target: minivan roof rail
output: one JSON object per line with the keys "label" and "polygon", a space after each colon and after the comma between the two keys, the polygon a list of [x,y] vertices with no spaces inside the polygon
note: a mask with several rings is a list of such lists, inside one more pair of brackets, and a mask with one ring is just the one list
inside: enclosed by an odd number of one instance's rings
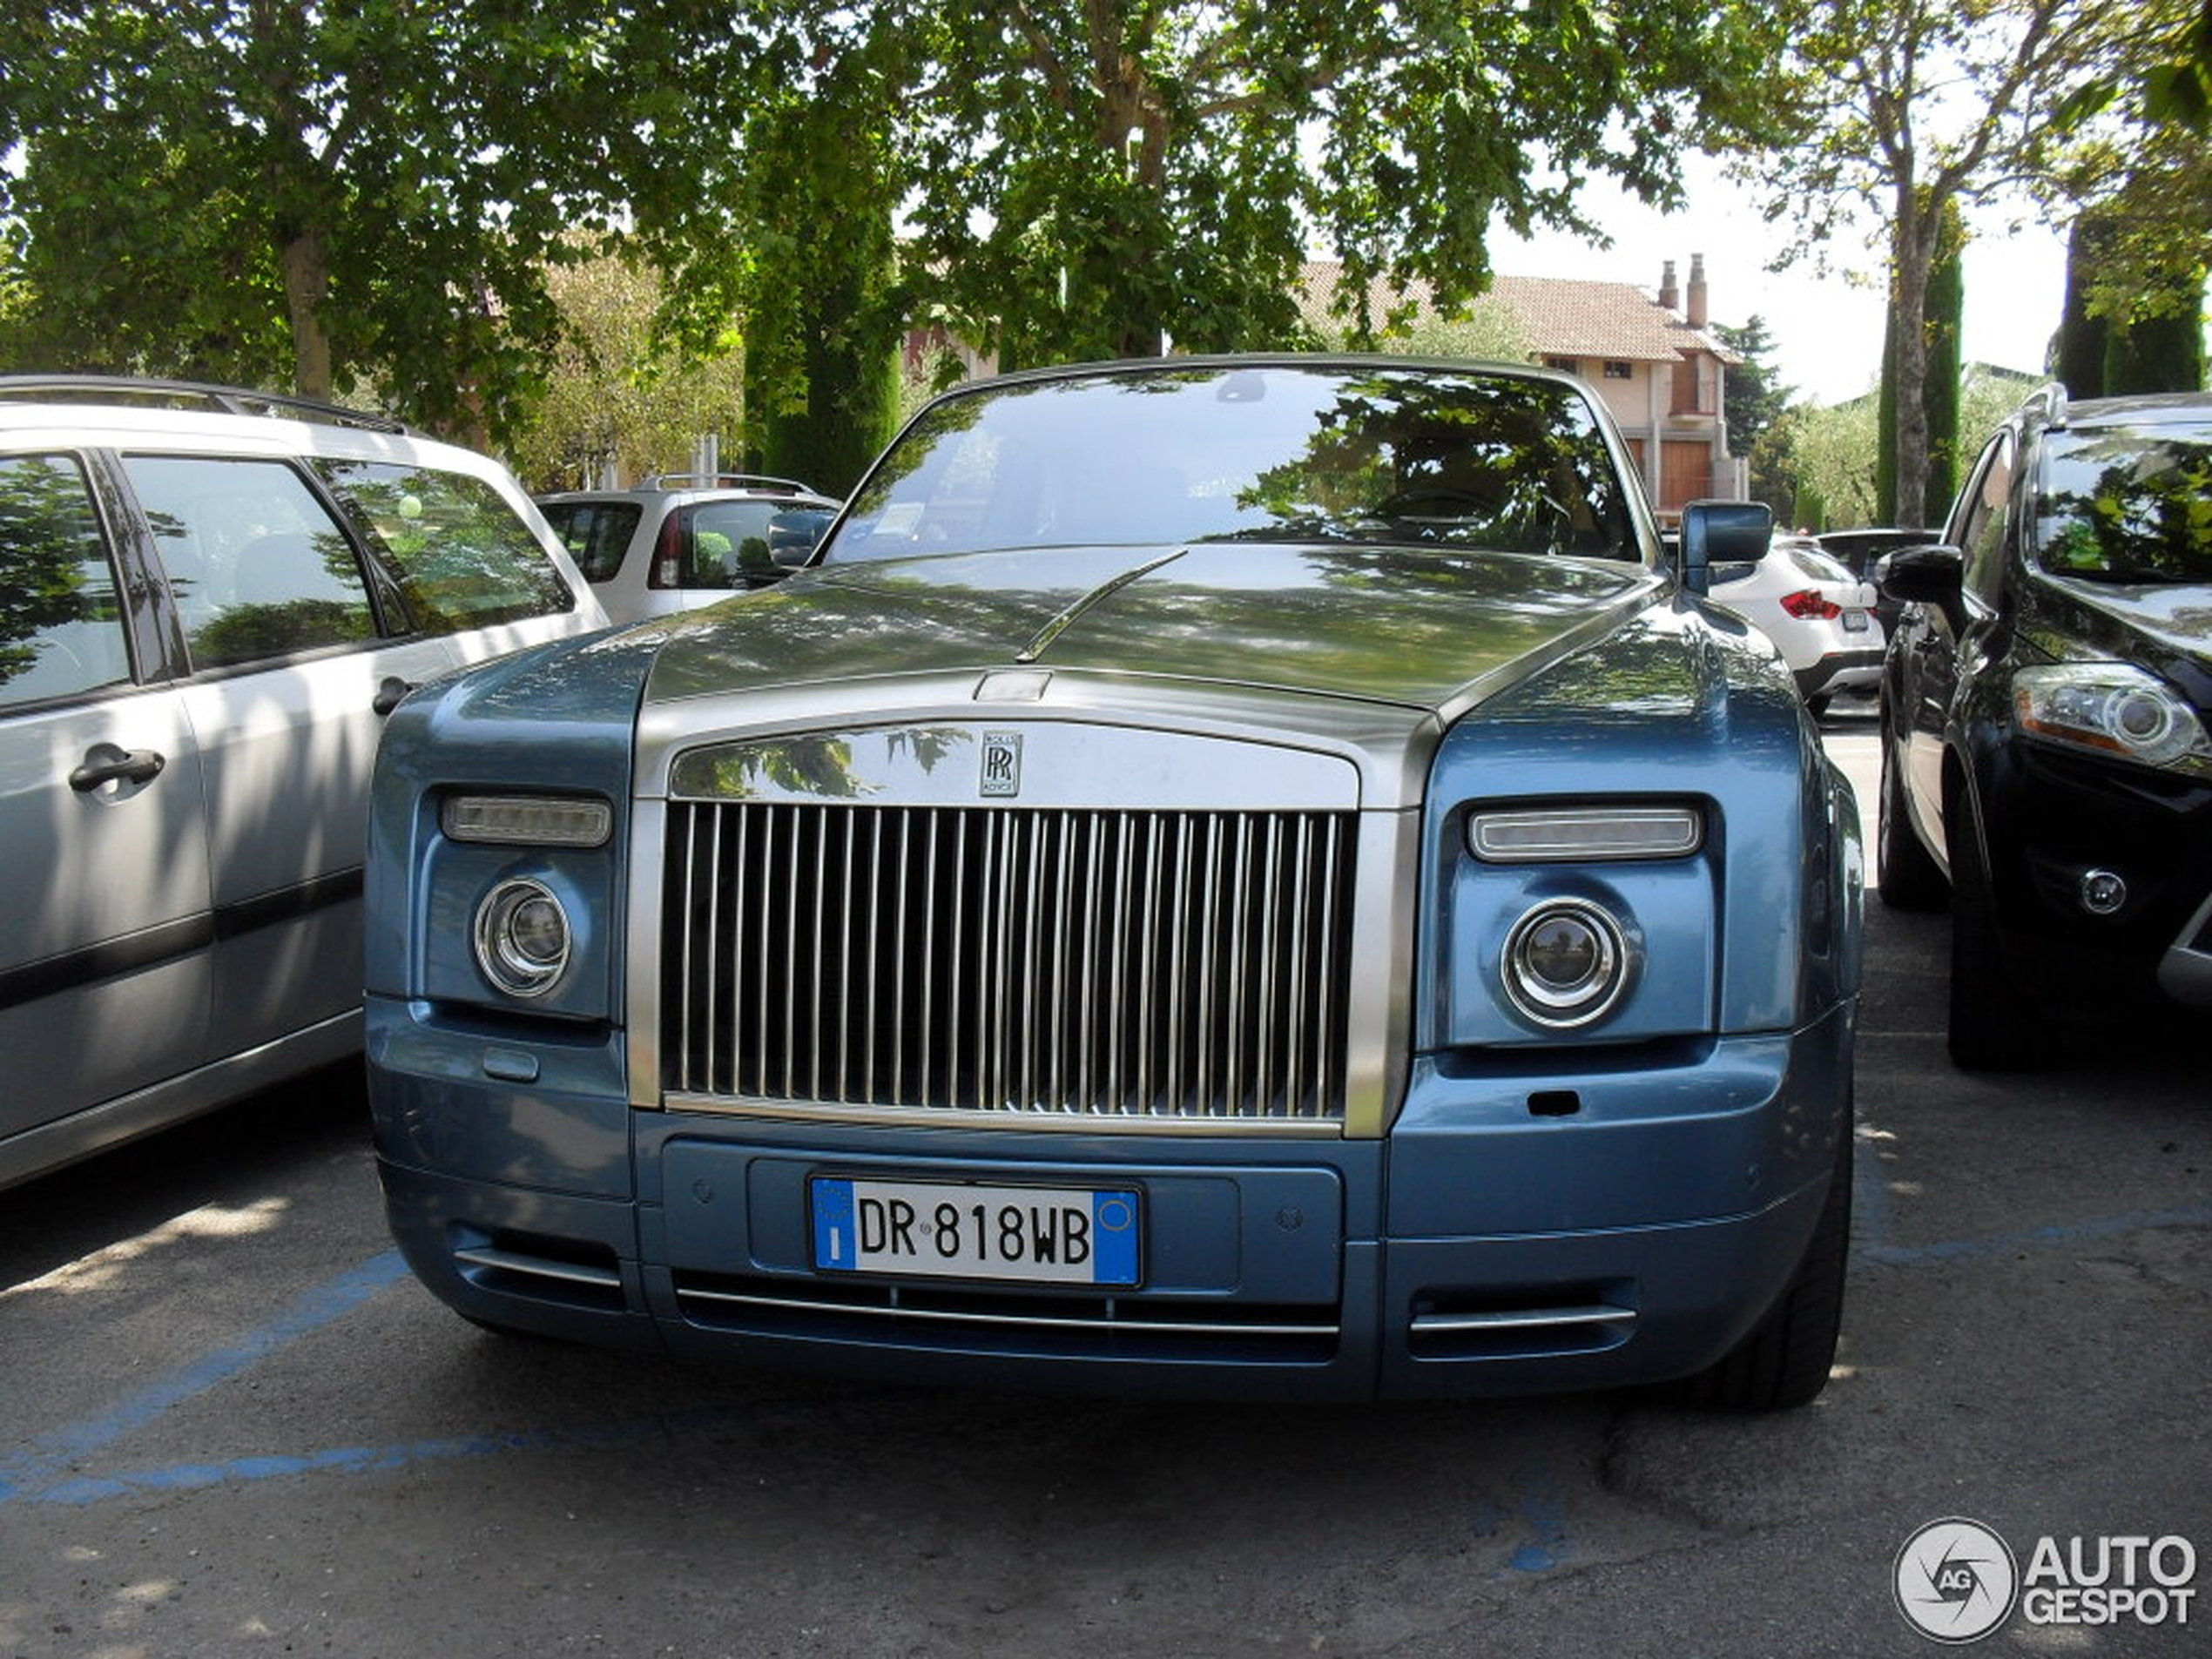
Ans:
{"label": "minivan roof rail", "polygon": [[742,473],[716,473],[711,475],[689,472],[657,474],[644,480],[639,487],[644,489],[670,489],[738,487],[770,487],[811,494],[814,492],[806,484],[786,478]]}
{"label": "minivan roof rail", "polygon": [[194,381],[91,374],[22,374],[0,375],[0,399],[199,408],[228,414],[282,417],[398,434],[409,432],[405,424],[390,415],[291,395]]}

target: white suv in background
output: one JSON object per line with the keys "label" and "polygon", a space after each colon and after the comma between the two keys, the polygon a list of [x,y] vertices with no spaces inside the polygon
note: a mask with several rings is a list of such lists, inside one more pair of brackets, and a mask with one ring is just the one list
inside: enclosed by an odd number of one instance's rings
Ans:
{"label": "white suv in background", "polygon": [[652,476],[633,489],[565,492],[538,496],[538,503],[616,624],[624,624],[698,608],[777,581],[811,556],[840,503],[792,481],[741,474],[670,475]]}
{"label": "white suv in background", "polygon": [[597,600],[498,463],[361,412],[234,388],[97,377],[0,377],[0,1186],[23,1179],[344,1055],[361,1046],[361,897],[367,785],[383,718],[412,686],[493,656],[605,627]]}
{"label": "white suv in background", "polygon": [[1817,718],[1825,714],[1834,696],[1848,693],[1870,693],[1879,685],[1885,638],[1876,611],[1878,591],[1807,537],[1777,536],[1764,556],[1750,563],[1717,565],[1711,570],[1710,597],[1735,611],[1773,640],[1794,676],[1803,701]]}

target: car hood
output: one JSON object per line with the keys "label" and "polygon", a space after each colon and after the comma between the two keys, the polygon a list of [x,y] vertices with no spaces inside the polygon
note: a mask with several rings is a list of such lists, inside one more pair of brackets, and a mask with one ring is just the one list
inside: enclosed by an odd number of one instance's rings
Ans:
{"label": "car hood", "polygon": [[2114,585],[2055,577],[2048,580],[2047,598],[2028,622],[2028,636],[2039,648],[2058,660],[2087,655],[2136,663],[2182,683],[2202,706],[2212,702],[2212,588],[2201,584]]}
{"label": "car hood", "polygon": [[836,679],[1031,664],[1042,668],[1170,677],[1440,709],[1476,682],[1516,678],[1515,664],[1548,660],[1657,594],[1660,578],[1640,565],[1387,548],[1217,543],[1181,548],[1097,548],[1005,551],[815,567],[776,587],[658,626],[666,633],[647,695],[654,703]]}

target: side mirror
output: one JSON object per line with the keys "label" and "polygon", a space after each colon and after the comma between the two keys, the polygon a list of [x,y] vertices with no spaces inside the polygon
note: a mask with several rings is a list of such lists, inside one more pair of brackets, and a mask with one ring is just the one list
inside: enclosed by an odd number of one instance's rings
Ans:
{"label": "side mirror", "polygon": [[1773,509],[1760,502],[1702,499],[1689,503],[1683,509],[1678,573],[1684,588],[1699,594],[1710,592],[1711,567],[1717,563],[1755,563],[1767,552],[1774,525]]}
{"label": "side mirror", "polygon": [[1898,549],[1884,556],[1875,565],[1874,578],[1881,592],[1891,599],[1933,606],[1945,617],[1955,632],[1962,631],[1966,620],[1962,599],[1964,554],[1959,548],[1942,543]]}

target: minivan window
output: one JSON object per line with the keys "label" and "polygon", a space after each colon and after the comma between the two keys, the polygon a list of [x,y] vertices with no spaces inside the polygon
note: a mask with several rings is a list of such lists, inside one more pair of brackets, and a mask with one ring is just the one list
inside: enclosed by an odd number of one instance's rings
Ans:
{"label": "minivan window", "polygon": [[683,509],[679,536],[680,562],[655,560],[650,583],[655,589],[732,590],[759,584],[784,573],[772,554],[778,548],[803,542],[811,523],[814,540],[829,515],[792,509],[786,502],[759,499],[706,502]]}
{"label": "minivan window", "polygon": [[534,533],[496,489],[473,475],[398,463],[322,459],[314,463],[363,536],[387,563],[420,631],[443,635],[575,609],[575,597]]}
{"label": "minivan window", "polygon": [[181,614],[195,671],[374,639],[379,631],[359,560],[346,536],[303,477],[281,461],[138,455],[123,457],[124,469],[149,523]]}
{"label": "minivan window", "polygon": [[76,695],[129,681],[131,671],[118,589],[85,477],[74,457],[36,455],[0,457],[0,708]]}
{"label": "minivan window", "polygon": [[543,512],[588,581],[603,582],[611,579],[621,568],[623,557],[642,516],[640,504],[631,502],[543,502]]}

